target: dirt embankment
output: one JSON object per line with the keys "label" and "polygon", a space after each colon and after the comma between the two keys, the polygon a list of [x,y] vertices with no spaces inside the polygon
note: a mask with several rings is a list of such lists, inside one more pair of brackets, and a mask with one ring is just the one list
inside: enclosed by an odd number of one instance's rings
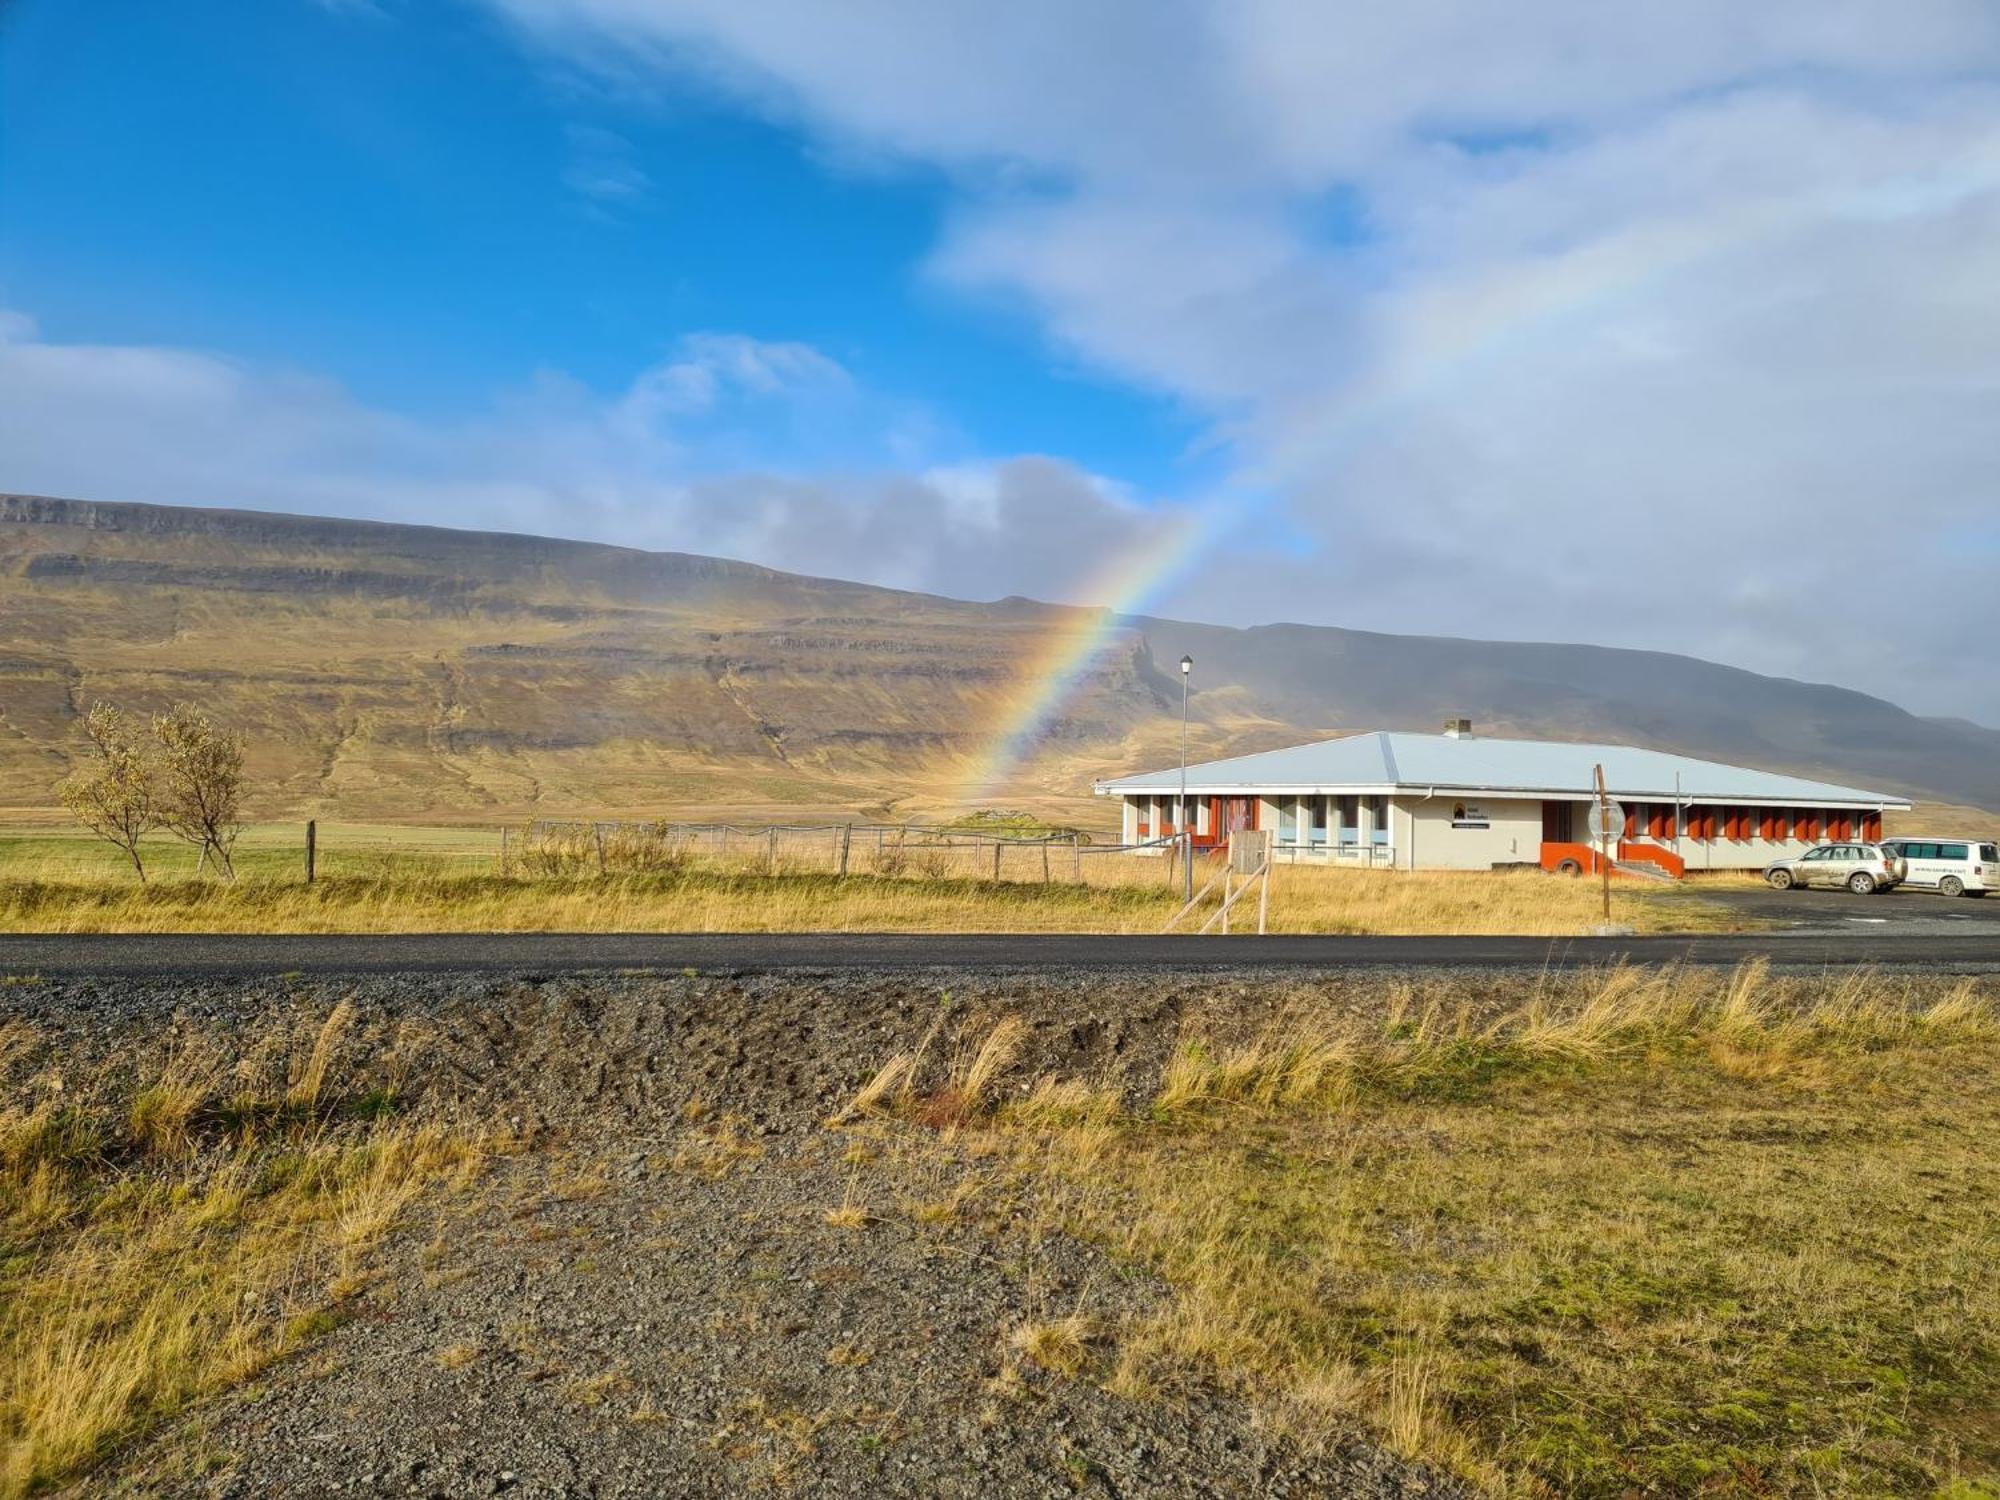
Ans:
{"label": "dirt embankment", "polygon": [[496,982],[432,976],[214,984],[48,982],[0,990],[0,1014],[30,1019],[42,1066],[60,1066],[75,1097],[129,1088],[166,1041],[246,1052],[347,1000],[355,1011],[332,1069],[363,1089],[392,1090],[404,1117],[503,1132],[525,1144],[493,1163],[471,1192],[423,1200],[337,1328],[243,1392],[211,1402],[116,1459],[90,1482],[96,1492],[214,1495],[1061,1495],[1400,1495],[1449,1493],[1436,1478],[1358,1441],[1304,1448],[1268,1429],[1236,1393],[1211,1386],[1132,1400],[1104,1389],[1116,1351],[1093,1348],[1075,1374],[1055,1375],[1009,1345],[1012,1330],[1080,1314],[1107,1330],[1159,1301],[1162,1287],[1048,1225],[1010,1222],[1005,1209],[938,1209],[921,1154],[823,1124],[891,1055],[923,1046],[935,1071],[1005,1014],[1028,1025],[1007,1089],[1047,1072],[1123,1081],[1133,1097],[1151,1089],[1186,1023],[1223,1035],[1269,1016],[1273,987],[1181,976],[1007,978],[954,975],[878,978],[531,977]]}

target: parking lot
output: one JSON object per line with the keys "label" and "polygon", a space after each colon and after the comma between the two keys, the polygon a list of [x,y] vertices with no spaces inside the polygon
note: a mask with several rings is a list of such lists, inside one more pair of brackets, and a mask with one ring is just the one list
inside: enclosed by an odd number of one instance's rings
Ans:
{"label": "parking lot", "polygon": [[1871,927],[1904,933],[1923,930],[1943,932],[1986,931],[2000,934],[2000,895],[1977,898],[1944,896],[1932,891],[1902,887],[1861,897],[1843,889],[1796,889],[1781,892],[1769,889],[1702,890],[1698,879],[1689,883],[1700,900],[1727,906],[1775,924],[1817,930],[1841,929],[1853,932]]}

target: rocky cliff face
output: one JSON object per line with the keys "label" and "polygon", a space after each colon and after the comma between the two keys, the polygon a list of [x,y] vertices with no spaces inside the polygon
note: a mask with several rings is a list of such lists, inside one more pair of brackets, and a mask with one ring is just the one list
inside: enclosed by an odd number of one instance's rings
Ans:
{"label": "rocky cliff face", "polygon": [[[265,810],[353,817],[510,817],[530,812],[819,814],[846,809],[934,810],[967,796],[1023,685],[1018,674],[1078,612],[1016,599],[985,605],[783,573],[723,560],[527,537],[267,514],[0,496],[0,807],[45,807],[78,742],[77,716],[98,697],[145,711],[190,697],[248,732]],[[1089,779],[1172,757],[1180,683],[1160,665],[1190,650],[1201,663],[1194,738],[1198,755],[1265,747],[1345,728],[1428,727],[1448,713],[1470,713],[1498,731],[1626,740],[1962,802],[2000,807],[2000,736],[1976,726],[1922,721],[1868,697],[1652,653],[1446,640],[1296,626],[1235,630],[1150,619],[1126,621],[1004,800],[1046,803],[1087,791]]]}

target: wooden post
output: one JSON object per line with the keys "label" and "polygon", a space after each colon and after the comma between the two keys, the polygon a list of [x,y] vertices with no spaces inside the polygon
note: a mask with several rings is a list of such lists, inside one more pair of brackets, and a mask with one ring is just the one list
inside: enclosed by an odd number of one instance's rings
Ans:
{"label": "wooden post", "polygon": [[500,850],[499,857],[500,873],[503,878],[509,874],[509,830],[507,825],[503,824],[500,828]]}
{"label": "wooden post", "polygon": [[307,884],[311,884],[315,881],[316,867],[316,820],[309,820],[306,826],[305,837],[305,879]]}
{"label": "wooden post", "polygon": [[993,844],[993,871],[992,878],[995,883],[999,882],[1001,874],[1001,864],[1002,844],[1000,840],[996,839]]}
{"label": "wooden post", "polygon": [[1223,889],[1223,904],[1219,911],[1221,931],[1226,936],[1229,931],[1229,911],[1233,904],[1232,895],[1233,875],[1229,867],[1225,866]]}
{"label": "wooden post", "polygon": [[766,875],[775,875],[777,860],[777,829],[773,827],[767,831],[766,850]]}
{"label": "wooden post", "polygon": [[606,853],[602,827],[600,823],[593,822],[592,827],[594,838],[598,870],[600,875],[604,875],[607,871]]}
{"label": "wooden post", "polygon": [[1044,839],[1042,848],[1043,883],[1046,885],[1051,883],[1051,865],[1048,841]]}
{"label": "wooden post", "polygon": [[1270,846],[1267,842],[1265,861],[1263,868],[1258,911],[1258,932],[1260,936],[1266,935],[1269,897],[1273,868]]}
{"label": "wooden post", "polygon": [[852,823],[843,825],[840,841],[838,874],[843,878],[848,875],[851,843]]}
{"label": "wooden post", "polygon": [[1073,833],[1071,837],[1073,860],[1072,858],[1073,880],[1075,884],[1082,884],[1081,843],[1081,834]]}

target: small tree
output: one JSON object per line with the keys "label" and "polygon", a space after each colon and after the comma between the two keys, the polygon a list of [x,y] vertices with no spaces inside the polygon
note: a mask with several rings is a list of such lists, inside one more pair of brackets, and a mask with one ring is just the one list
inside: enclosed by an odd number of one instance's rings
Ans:
{"label": "small tree", "polygon": [[201,851],[198,868],[211,857],[230,880],[235,879],[231,850],[241,830],[240,812],[243,772],[242,737],[218,730],[201,710],[188,703],[175,703],[166,714],[154,717],[153,732],[161,747],[160,819],[163,825]]}
{"label": "small tree", "polygon": [[154,768],[129,733],[122,713],[112,704],[101,702],[92,705],[84,721],[92,752],[91,763],[77,768],[57,789],[64,805],[85,828],[123,849],[142,884],[146,878],[140,846],[142,836],[160,825]]}

